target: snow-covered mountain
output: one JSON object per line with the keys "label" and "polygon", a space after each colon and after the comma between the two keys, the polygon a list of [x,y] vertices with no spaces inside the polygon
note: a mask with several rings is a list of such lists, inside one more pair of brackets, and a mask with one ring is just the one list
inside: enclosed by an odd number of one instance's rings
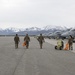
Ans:
{"label": "snow-covered mountain", "polygon": [[37,27],[25,28],[15,28],[12,27],[4,29],[0,28],[0,31],[5,31],[9,32],[10,31],[14,32],[27,31],[40,31],[42,29]]}
{"label": "snow-covered mountain", "polygon": [[40,31],[41,29],[42,28],[34,27],[30,27],[32,28],[27,28],[24,30],[29,31]]}
{"label": "snow-covered mountain", "polygon": [[18,28],[9,28],[5,29],[8,33],[10,31],[15,32],[19,32],[21,30]]}
{"label": "snow-covered mountain", "polygon": [[48,25],[42,28],[45,30],[64,30],[69,29],[67,27],[63,26],[56,26],[52,25]]}
{"label": "snow-covered mountain", "polygon": [[69,28],[62,26],[58,26],[50,25],[46,25],[48,26],[44,26],[43,28],[34,27],[26,28],[12,28],[12,27],[4,29],[0,28],[0,35],[6,35],[18,33],[23,34],[21,33],[29,32],[27,33],[33,34],[35,31],[35,35],[37,32],[37,34],[43,32],[41,33],[50,32],[61,30],[67,30]]}

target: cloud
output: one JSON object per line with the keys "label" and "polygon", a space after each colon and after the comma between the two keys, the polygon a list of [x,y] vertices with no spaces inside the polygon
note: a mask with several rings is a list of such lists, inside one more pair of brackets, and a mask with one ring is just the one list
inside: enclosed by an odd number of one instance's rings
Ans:
{"label": "cloud", "polygon": [[19,27],[17,26],[21,27],[23,24],[23,26],[25,25],[27,26],[28,24],[28,28],[30,26],[35,26],[35,25],[37,26],[44,25],[42,26],[47,25],[66,25],[71,26],[69,25],[74,26],[75,24],[75,20],[74,22],[75,18],[75,9],[74,11],[75,7],[75,2],[74,0],[70,1],[72,0],[0,0],[0,24],[6,24],[7,26],[8,27],[13,25],[15,27]]}

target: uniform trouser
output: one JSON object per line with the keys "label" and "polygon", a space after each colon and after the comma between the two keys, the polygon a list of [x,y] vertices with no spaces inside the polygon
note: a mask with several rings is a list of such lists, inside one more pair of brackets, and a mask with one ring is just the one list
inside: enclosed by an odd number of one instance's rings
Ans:
{"label": "uniform trouser", "polygon": [[39,42],[40,46],[40,49],[42,49],[43,43],[42,41]]}
{"label": "uniform trouser", "polygon": [[30,47],[29,46],[29,41],[26,41],[26,48]]}
{"label": "uniform trouser", "polygon": [[18,43],[15,43],[15,48],[18,48]]}
{"label": "uniform trouser", "polygon": [[69,50],[73,50],[73,44],[71,43],[69,43]]}

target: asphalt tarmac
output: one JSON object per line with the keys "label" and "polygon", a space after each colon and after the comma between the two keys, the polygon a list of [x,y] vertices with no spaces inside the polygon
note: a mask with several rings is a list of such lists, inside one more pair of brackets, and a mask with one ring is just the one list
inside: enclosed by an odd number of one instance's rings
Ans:
{"label": "asphalt tarmac", "polygon": [[48,41],[44,42],[43,47],[43,49],[40,49],[38,41],[33,37],[31,37],[31,39],[29,49],[26,49],[26,48],[22,46],[23,40],[24,37],[20,37],[20,39],[19,48],[17,49],[15,49],[15,46],[13,38],[15,37],[0,37],[0,75],[75,75],[75,53],[74,53],[70,51],[60,50],[56,50],[54,49],[54,45],[47,42]]}

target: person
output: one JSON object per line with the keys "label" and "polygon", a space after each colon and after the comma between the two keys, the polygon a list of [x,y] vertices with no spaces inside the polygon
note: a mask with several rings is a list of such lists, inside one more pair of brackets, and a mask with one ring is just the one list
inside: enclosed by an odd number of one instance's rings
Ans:
{"label": "person", "polygon": [[15,38],[14,36],[15,45],[15,49],[19,48],[18,47],[18,45],[20,41],[18,34],[16,34]]}
{"label": "person", "polygon": [[68,41],[69,46],[69,50],[73,50],[73,38],[70,34]]}
{"label": "person", "polygon": [[26,47],[28,50],[30,39],[30,38],[27,33],[25,37],[24,36],[24,40],[26,43]]}
{"label": "person", "polygon": [[36,39],[38,40],[40,45],[40,49],[42,49],[43,44],[44,40],[44,38],[41,33],[40,36]]}

